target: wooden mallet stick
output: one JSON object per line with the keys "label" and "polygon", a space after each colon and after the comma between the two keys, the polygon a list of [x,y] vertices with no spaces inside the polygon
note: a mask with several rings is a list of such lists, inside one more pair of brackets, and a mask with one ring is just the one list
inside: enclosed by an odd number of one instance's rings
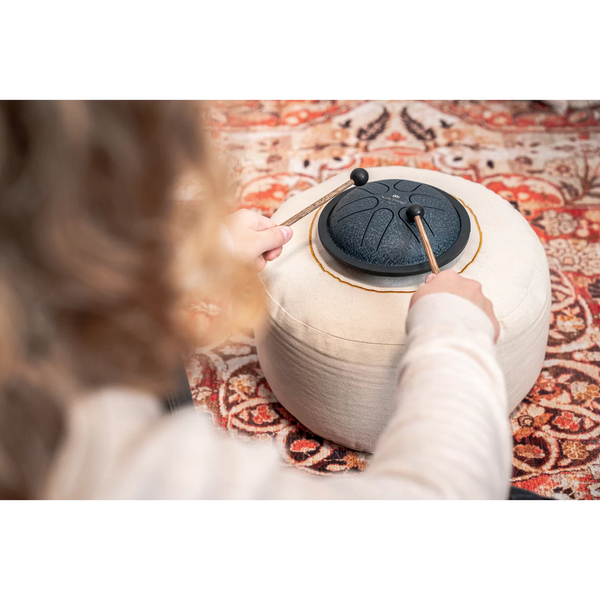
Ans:
{"label": "wooden mallet stick", "polygon": [[431,269],[432,273],[439,274],[439,268],[422,222],[422,218],[426,212],[424,208],[421,204],[414,203],[407,208],[406,213],[408,219],[415,222],[417,226]]}
{"label": "wooden mallet stick", "polygon": [[280,224],[280,226],[290,226],[328,202],[336,196],[342,193],[354,185],[358,187],[365,185],[368,181],[369,177],[368,173],[365,169],[357,168],[351,172],[351,179],[327,194],[323,197]]}

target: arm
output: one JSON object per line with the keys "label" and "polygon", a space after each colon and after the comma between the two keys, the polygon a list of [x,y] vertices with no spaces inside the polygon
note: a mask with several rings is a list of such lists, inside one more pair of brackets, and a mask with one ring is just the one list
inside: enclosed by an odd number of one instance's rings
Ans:
{"label": "arm", "polygon": [[497,362],[494,341],[494,326],[484,312],[469,301],[453,294],[439,293],[423,297],[410,311],[407,323],[408,349],[400,366],[398,410],[391,424],[382,436],[369,475],[377,478],[395,473],[402,476],[405,481],[403,496],[416,497],[473,498],[504,498],[508,496],[512,462],[512,445],[506,409],[506,393],[503,375]]}
{"label": "arm", "polygon": [[189,410],[174,416],[162,415],[156,402],[147,396],[110,390],[74,405],[69,417],[69,436],[56,462],[46,495],[53,497],[282,498],[504,498],[508,496],[511,462],[511,444],[503,377],[495,357],[494,328],[484,312],[469,301],[452,294],[439,293],[423,297],[410,311],[407,326],[409,334],[407,350],[399,369],[398,409],[382,437],[366,472],[333,477],[314,477],[281,465],[274,447],[268,443],[243,443],[214,430],[208,419]]}
{"label": "arm", "polygon": [[437,293],[423,297],[410,311],[407,323],[408,337],[407,349],[399,369],[398,409],[380,439],[369,466],[364,474],[322,479],[312,478],[310,485],[291,474],[272,486],[274,495],[284,497],[373,498],[401,498],[405,499],[450,498],[504,499],[508,497],[512,464],[512,443],[506,409],[506,395],[503,375],[497,362],[494,341],[494,325],[482,310],[464,298],[448,293]]}

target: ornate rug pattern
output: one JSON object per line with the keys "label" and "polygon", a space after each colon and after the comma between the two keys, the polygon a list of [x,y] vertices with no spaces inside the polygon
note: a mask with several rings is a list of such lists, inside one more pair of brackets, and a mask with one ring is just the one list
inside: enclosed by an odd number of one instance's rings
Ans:
{"label": "ornate rug pattern", "polygon": [[[514,436],[513,484],[546,496],[564,499],[600,499],[600,102],[560,114],[542,103],[522,101],[433,101],[429,102],[377,101],[247,101],[243,102],[210,102],[206,107],[206,123],[218,149],[227,161],[236,184],[232,192],[238,207],[247,207],[270,216],[284,200],[348,168],[400,165],[437,170],[479,182],[505,198],[526,217],[544,244],[551,268],[553,296],[551,329],[543,372],[527,398],[510,417]],[[251,331],[212,348],[198,349],[188,367],[196,407],[212,412],[216,425],[244,438],[274,439],[286,463],[320,475],[365,468],[369,457],[325,441],[305,429],[278,403],[260,370]],[[209,315],[213,307],[202,308]]]}

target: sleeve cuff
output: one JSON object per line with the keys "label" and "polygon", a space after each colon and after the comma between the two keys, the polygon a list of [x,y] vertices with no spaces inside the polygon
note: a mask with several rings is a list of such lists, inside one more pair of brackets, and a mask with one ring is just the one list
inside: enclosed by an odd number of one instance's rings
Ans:
{"label": "sleeve cuff", "polygon": [[406,323],[407,334],[411,334],[414,330],[423,328],[429,330],[433,328],[437,330],[461,333],[471,332],[481,335],[483,334],[493,342],[495,332],[492,322],[485,312],[470,301],[451,293],[442,292],[433,294],[429,294],[418,300],[409,311]]}

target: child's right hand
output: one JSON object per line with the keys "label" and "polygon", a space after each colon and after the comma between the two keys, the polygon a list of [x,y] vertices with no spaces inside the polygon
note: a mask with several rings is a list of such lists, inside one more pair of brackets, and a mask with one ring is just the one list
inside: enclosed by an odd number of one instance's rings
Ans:
{"label": "child's right hand", "polygon": [[495,335],[494,341],[497,341],[500,331],[500,325],[495,316],[491,301],[484,296],[481,284],[474,280],[466,278],[450,270],[445,270],[438,275],[430,274],[425,281],[425,285],[422,286],[414,293],[410,303],[410,307],[421,298],[426,295],[433,293],[445,292],[455,294],[468,300],[483,310],[490,319],[494,327]]}
{"label": "child's right hand", "polygon": [[281,227],[269,218],[247,209],[240,209],[226,218],[225,225],[230,235],[234,254],[238,257],[254,271],[258,272],[265,268],[267,262],[275,259],[282,253],[283,247],[293,236],[293,230],[289,227]]}

